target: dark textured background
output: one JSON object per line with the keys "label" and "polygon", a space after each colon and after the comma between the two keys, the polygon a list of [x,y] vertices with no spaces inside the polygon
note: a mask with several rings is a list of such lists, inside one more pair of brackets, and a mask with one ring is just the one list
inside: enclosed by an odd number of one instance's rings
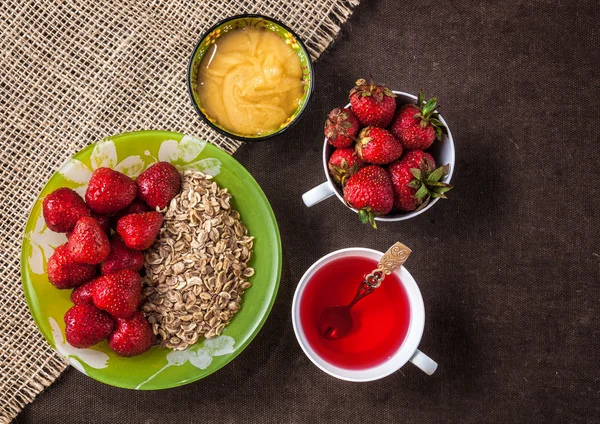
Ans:
{"label": "dark textured background", "polygon": [[[270,318],[252,344],[228,366],[198,383],[160,392],[134,392],[103,385],[71,369],[18,416],[16,423],[258,422],[263,423],[401,423],[600,423],[600,327],[598,323],[600,284],[599,140],[598,5],[593,1],[426,1],[413,2],[363,1],[338,41],[316,64],[317,87],[310,109],[298,125],[274,141],[241,147],[235,156],[256,178],[268,196],[279,221],[284,252],[284,264],[280,292]],[[457,161],[451,200],[438,202],[431,210],[415,219],[374,230],[360,224],[356,216],[333,198],[310,209],[303,207],[300,194],[324,180],[320,160],[324,117],[330,109],[343,103],[355,79],[369,73],[394,89],[438,95],[455,140]],[[408,267],[421,287],[428,319],[420,348],[441,363],[437,372],[430,378],[409,363],[400,371],[380,381],[360,384],[339,381],[319,371],[303,354],[294,337],[289,311],[294,289],[304,271],[322,255],[342,247],[363,246],[382,250],[398,239],[414,249]]]}

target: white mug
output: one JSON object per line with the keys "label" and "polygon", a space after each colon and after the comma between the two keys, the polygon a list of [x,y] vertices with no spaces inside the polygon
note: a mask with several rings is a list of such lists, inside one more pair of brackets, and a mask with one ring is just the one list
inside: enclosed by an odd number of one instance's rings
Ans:
{"label": "white mug", "polygon": [[433,375],[439,365],[428,356],[422,352],[418,348],[423,332],[425,320],[425,314],[422,296],[417,284],[412,276],[404,266],[395,271],[405,289],[410,307],[410,319],[408,331],[402,344],[396,352],[389,359],[373,367],[362,369],[348,369],[332,365],[323,359],[315,352],[307,341],[300,319],[300,300],[307,283],[322,266],[335,259],[351,256],[360,256],[370,258],[379,261],[384,253],[375,250],[364,248],[348,248],[333,252],[321,258],[310,267],[303,276],[298,285],[293,299],[292,314],[293,327],[298,341],[301,347],[310,360],[319,368],[325,372],[337,378],[348,381],[363,382],[380,379],[393,373],[399,369],[409,361],[429,375]]}
{"label": "white mug", "polygon": [[[303,194],[303,201],[307,207],[311,207],[324,200],[334,195],[345,205],[355,212],[357,212],[357,210],[346,205],[343,196],[342,190],[331,178],[328,168],[328,160],[334,150],[325,137],[322,157],[323,167],[327,181],[326,181]],[[436,140],[428,151],[433,157],[437,166],[449,164],[450,168],[449,172],[441,181],[446,183],[450,182],[453,173],[455,162],[455,152],[453,140],[450,130],[444,118],[440,114],[439,119],[447,129],[447,135],[444,134],[442,140]],[[424,212],[433,206],[439,199],[434,197],[425,207],[417,211],[405,212],[401,212],[391,215],[375,217],[376,221],[399,221],[409,219],[418,215]],[[417,97],[411,94],[398,91],[393,91],[397,96],[398,105],[412,103],[416,103]],[[349,103],[346,107],[350,107]]]}

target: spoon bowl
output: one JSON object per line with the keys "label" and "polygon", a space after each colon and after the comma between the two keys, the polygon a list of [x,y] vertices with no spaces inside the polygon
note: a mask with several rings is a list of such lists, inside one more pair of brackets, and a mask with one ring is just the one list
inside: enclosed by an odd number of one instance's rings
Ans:
{"label": "spoon bowl", "polygon": [[321,315],[319,323],[319,333],[325,338],[331,340],[339,338],[344,336],[352,330],[353,326],[352,316],[350,311],[352,306],[346,306],[334,305],[336,306],[331,306],[325,309]]}

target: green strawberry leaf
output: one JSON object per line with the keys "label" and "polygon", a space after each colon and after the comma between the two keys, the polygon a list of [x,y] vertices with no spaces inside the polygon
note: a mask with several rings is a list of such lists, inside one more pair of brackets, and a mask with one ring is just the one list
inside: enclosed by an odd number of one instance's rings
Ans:
{"label": "green strawberry leaf", "polygon": [[439,141],[443,140],[442,139],[443,132],[441,128],[437,126],[434,126],[435,136],[436,134],[436,139]]}
{"label": "green strawberry leaf", "polygon": [[416,190],[417,190],[421,187],[422,183],[420,181],[416,180],[413,180],[407,184],[407,186]]}
{"label": "green strawberry leaf", "polygon": [[431,198],[432,197],[428,196],[427,197],[415,211],[416,212],[417,212],[423,209],[429,202]]}
{"label": "green strawberry leaf", "polygon": [[359,218],[363,224],[365,224],[369,222],[368,214],[365,209],[360,209],[358,212]]}
{"label": "green strawberry leaf", "polygon": [[441,182],[431,181],[427,181],[426,184],[429,188],[435,188],[446,187],[450,186],[451,187],[449,184]]}
{"label": "green strawberry leaf", "polygon": [[446,187],[442,187],[436,188],[433,190],[431,191],[434,193],[442,194],[449,191],[453,188],[452,186],[448,186]]}
{"label": "green strawberry leaf", "polygon": [[421,111],[422,113],[425,118],[429,118],[430,114],[436,109],[437,105],[437,99],[438,98],[434,97],[430,99],[429,99],[423,107]]}
{"label": "green strawberry leaf", "polygon": [[424,91],[422,90],[420,90],[418,97],[417,104],[419,108],[423,105],[424,99]]}
{"label": "green strawberry leaf", "polygon": [[432,192],[434,193],[431,194],[432,198],[438,198],[447,199],[447,196],[445,194],[441,193]]}
{"label": "green strawberry leaf", "polygon": [[425,198],[425,196],[429,195],[429,191],[427,187],[424,185],[422,185],[413,196],[414,198],[421,199]]}
{"label": "green strawberry leaf", "polygon": [[428,182],[438,182],[444,175],[444,168],[445,167],[441,166],[440,167],[436,169],[430,174],[429,175],[426,180]]}
{"label": "green strawberry leaf", "polygon": [[421,178],[421,170],[420,170],[416,168],[410,168],[410,171],[414,177],[418,180],[422,179]]}

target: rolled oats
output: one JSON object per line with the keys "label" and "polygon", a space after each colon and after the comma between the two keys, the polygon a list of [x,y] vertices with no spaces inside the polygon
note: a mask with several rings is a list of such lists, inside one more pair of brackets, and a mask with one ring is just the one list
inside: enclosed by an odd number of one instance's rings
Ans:
{"label": "rolled oats", "polygon": [[231,196],[226,189],[220,188],[210,177],[195,171],[185,171],[182,176],[182,189],[165,210],[163,227],[156,242],[145,254],[145,271],[143,295],[148,299],[142,308],[162,346],[176,350],[182,350],[195,343],[202,337],[208,338],[218,336],[241,307],[241,296],[252,284],[246,280],[254,274],[254,269],[247,266],[252,254],[253,241],[240,219],[239,213],[230,207]]}

